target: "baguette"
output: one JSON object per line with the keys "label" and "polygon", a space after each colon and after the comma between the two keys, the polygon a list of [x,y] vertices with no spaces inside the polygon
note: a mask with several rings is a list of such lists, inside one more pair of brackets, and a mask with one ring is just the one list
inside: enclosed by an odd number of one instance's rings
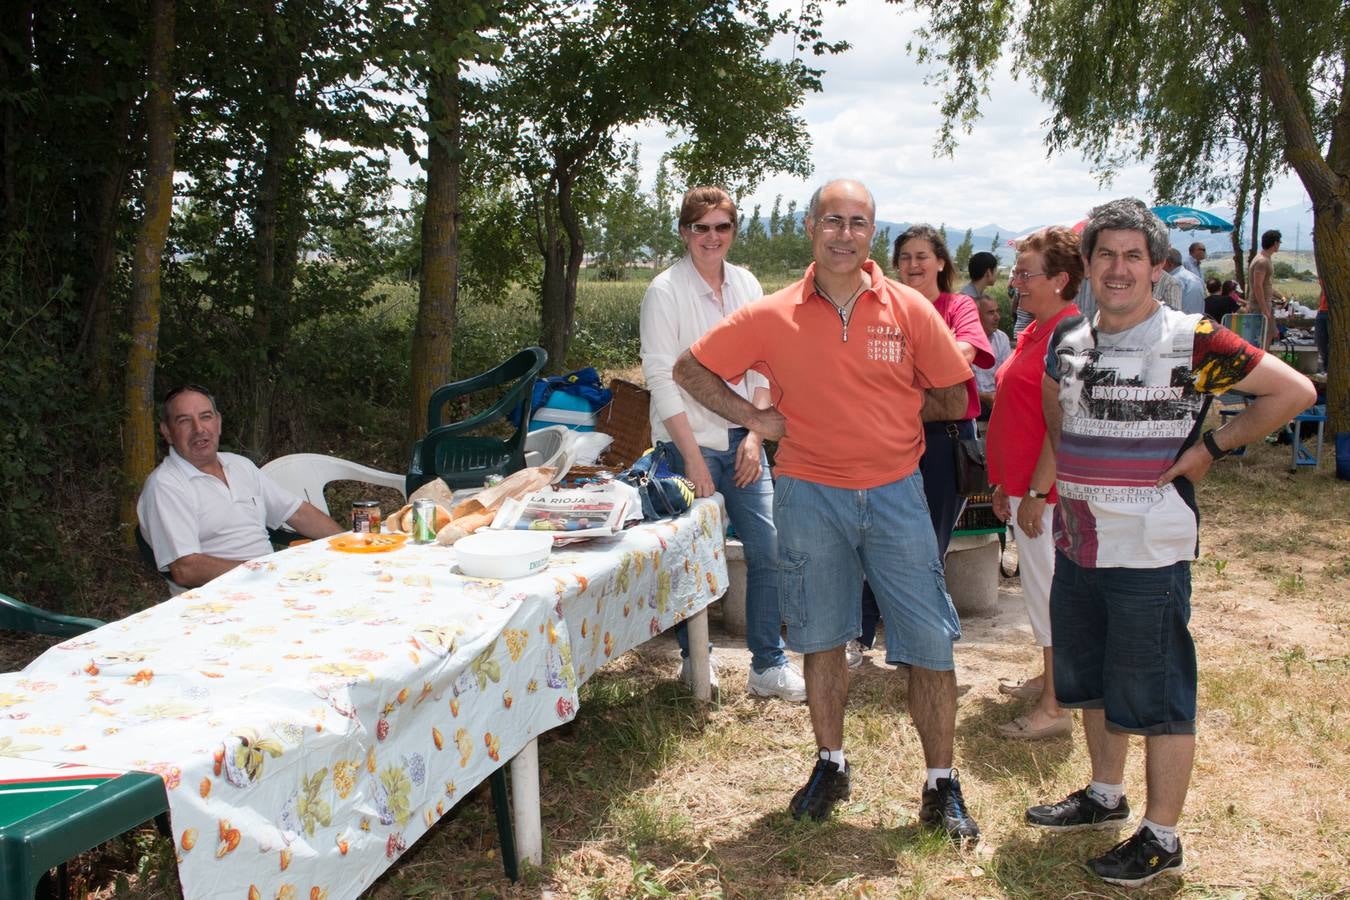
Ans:
{"label": "baguette", "polygon": [[386,530],[392,532],[405,532],[409,530],[404,524],[404,516],[410,513],[411,509],[411,505],[409,504],[402,507],[393,513],[385,520]]}

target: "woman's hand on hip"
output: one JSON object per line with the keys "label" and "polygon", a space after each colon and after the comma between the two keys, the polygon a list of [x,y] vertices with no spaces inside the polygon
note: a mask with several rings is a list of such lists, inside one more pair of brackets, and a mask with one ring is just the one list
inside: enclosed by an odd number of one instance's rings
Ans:
{"label": "woman's hand on hip", "polygon": [[760,437],[755,432],[749,432],[739,445],[736,456],[734,474],[734,484],[739,488],[745,488],[759,479],[761,472],[761,455],[762,443]]}
{"label": "woman's hand on hip", "polygon": [[685,466],[685,476],[693,483],[696,498],[704,498],[712,496],[716,489],[707,465],[701,454],[692,454],[684,460]]}

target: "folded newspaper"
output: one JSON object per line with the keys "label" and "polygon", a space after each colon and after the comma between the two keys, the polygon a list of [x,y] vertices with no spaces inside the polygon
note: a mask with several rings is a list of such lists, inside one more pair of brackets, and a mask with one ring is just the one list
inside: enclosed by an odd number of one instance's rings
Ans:
{"label": "folded newspaper", "polygon": [[621,531],[629,521],[642,520],[640,501],[636,488],[618,481],[605,484],[566,489],[543,489],[518,498],[505,498],[491,525],[491,529],[545,531],[554,533],[555,542],[614,535]]}

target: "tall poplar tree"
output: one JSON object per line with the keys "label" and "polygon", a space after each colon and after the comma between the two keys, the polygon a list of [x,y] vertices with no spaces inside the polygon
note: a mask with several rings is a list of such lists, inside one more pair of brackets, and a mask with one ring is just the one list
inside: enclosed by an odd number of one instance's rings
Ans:
{"label": "tall poplar tree", "polygon": [[147,90],[144,102],[148,151],[143,186],[143,214],[132,260],[133,282],[130,322],[130,341],[124,391],[125,419],[123,429],[123,483],[119,519],[125,543],[134,544],[135,508],[140,487],[155,465],[156,434],[153,397],[161,310],[161,267],[172,207],[175,133],[173,58],[176,9],[174,0],[149,0]]}

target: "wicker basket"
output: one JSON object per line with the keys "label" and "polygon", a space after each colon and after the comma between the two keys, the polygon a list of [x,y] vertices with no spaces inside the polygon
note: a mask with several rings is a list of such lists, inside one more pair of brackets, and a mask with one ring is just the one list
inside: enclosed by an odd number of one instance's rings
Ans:
{"label": "wicker basket", "polygon": [[598,411],[595,430],[612,436],[613,441],[597,461],[599,468],[612,471],[627,469],[651,447],[652,443],[649,415],[650,403],[650,392],[634,383],[615,378],[610,384],[613,397],[612,402]]}

